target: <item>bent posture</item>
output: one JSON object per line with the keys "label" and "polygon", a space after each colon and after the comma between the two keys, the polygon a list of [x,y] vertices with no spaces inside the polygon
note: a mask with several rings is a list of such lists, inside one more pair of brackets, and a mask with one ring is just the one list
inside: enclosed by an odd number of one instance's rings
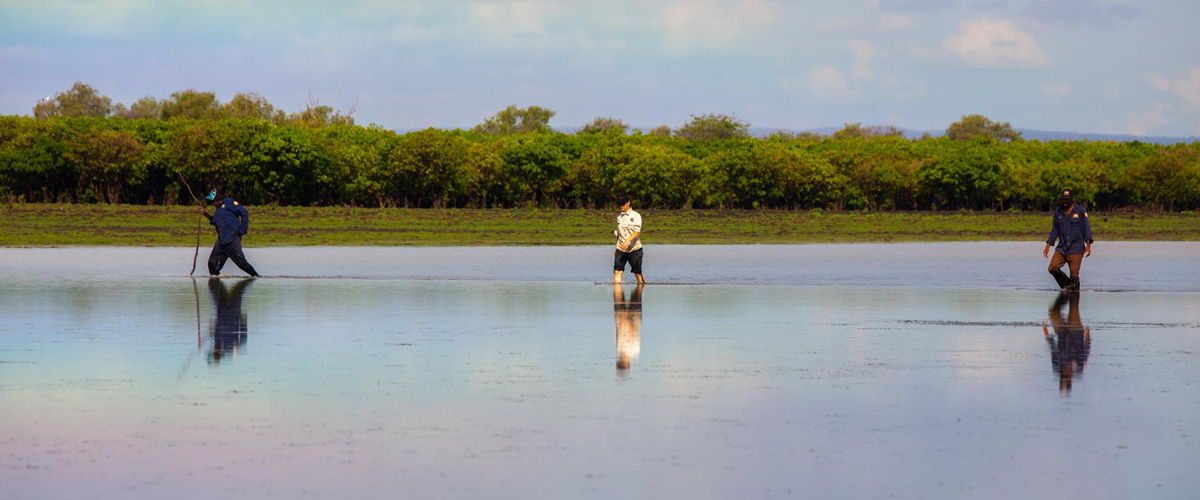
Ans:
{"label": "bent posture", "polygon": [[241,246],[241,237],[248,232],[249,220],[248,211],[231,197],[226,197],[219,201],[213,196],[212,200],[216,210],[211,216],[201,207],[201,214],[210,220],[210,224],[214,226],[218,235],[208,261],[209,275],[218,275],[228,259],[232,260],[238,267],[251,276],[260,276],[246,259]]}
{"label": "bent posture", "polygon": [[[1058,242],[1048,268],[1049,273],[1054,277],[1060,288],[1065,291],[1078,291],[1080,286],[1079,274],[1082,261],[1084,257],[1090,256],[1090,247],[1093,241],[1088,215],[1084,207],[1074,202],[1070,190],[1065,190],[1060,197],[1059,204],[1054,213],[1052,229],[1043,252],[1044,257],[1048,259],[1051,246]],[[1060,269],[1068,264],[1070,272],[1069,278]]]}
{"label": "bent posture", "polygon": [[617,204],[621,211],[617,218],[618,228],[613,232],[617,237],[616,248],[614,255],[614,276],[613,281],[618,283],[622,281],[622,275],[627,263],[636,277],[638,283],[645,283],[642,273],[643,254],[640,233],[642,229],[641,215],[631,209],[631,198],[625,194],[618,198]]}

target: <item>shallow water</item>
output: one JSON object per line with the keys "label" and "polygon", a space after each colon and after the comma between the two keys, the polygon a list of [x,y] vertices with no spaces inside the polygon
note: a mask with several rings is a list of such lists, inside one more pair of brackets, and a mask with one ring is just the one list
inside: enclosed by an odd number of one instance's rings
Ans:
{"label": "shallow water", "polygon": [[650,280],[700,285],[619,287],[592,284],[609,278],[607,248],[250,248],[247,255],[262,273],[298,279],[186,279],[192,249],[0,249],[0,493],[1,498],[367,498],[386,497],[495,498],[730,498],[735,497],[898,498],[1195,498],[1200,490],[1200,322],[1200,243],[1107,243],[1083,264],[1085,293],[1059,301],[1036,244],[989,244],[646,247]]}

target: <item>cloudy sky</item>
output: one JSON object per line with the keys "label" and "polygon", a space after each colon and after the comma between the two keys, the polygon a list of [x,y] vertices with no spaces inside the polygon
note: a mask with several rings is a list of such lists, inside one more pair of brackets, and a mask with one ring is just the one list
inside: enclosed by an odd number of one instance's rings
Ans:
{"label": "cloudy sky", "polygon": [[978,113],[1025,128],[1162,135],[1200,135],[1200,0],[592,0],[284,1],[0,0],[0,114],[29,114],[34,102],[83,80],[122,103],[147,95],[163,97],[183,88],[215,91],[222,102],[243,91],[254,91],[292,112],[312,94],[341,109],[357,103],[356,120],[391,128],[470,127],[509,104],[546,106],[559,112],[552,125],[580,125],[597,116],[614,116],[636,126],[677,125],[702,112],[732,113],[756,126],[800,129],[858,122],[937,130],[966,113]]}

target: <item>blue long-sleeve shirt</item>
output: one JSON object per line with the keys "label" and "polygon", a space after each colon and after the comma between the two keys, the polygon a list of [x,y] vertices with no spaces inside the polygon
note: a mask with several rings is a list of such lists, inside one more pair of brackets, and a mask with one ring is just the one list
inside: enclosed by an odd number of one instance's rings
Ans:
{"label": "blue long-sleeve shirt", "polygon": [[1085,243],[1091,243],[1093,239],[1087,212],[1081,204],[1074,204],[1069,214],[1060,207],[1055,209],[1052,228],[1047,241],[1047,245],[1053,245],[1057,239],[1056,251],[1065,255],[1080,254],[1085,253]]}
{"label": "blue long-sleeve shirt", "polygon": [[248,233],[249,215],[247,210],[230,197],[225,197],[211,218],[210,224],[214,226],[218,234],[218,243],[224,245],[233,241],[236,236]]}

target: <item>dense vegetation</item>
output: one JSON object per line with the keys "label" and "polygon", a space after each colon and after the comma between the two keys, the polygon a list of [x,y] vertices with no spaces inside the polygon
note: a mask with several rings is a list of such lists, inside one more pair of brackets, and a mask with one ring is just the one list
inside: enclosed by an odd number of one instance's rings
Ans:
{"label": "dense vegetation", "polygon": [[554,112],[541,108],[507,108],[471,131],[430,129],[406,134],[353,124],[353,119],[320,105],[290,116],[242,94],[224,106],[191,90],[163,101],[141,100],[129,109],[93,97],[82,104],[62,99],[40,103],[34,117],[0,116],[0,199],[36,202],[93,202],[176,205],[190,200],[181,178],[198,191],[217,188],[251,204],[435,207],[607,207],[615,193],[631,193],[642,208],[820,208],[837,210],[942,209],[1046,209],[1062,188],[1074,189],[1082,202],[1101,209],[1140,206],[1179,211],[1200,207],[1200,144],[1165,146],[1137,143],[1059,142],[1024,141],[1007,126],[973,115],[951,126],[946,137],[907,140],[892,129],[851,125],[830,137],[781,134],[762,139],[749,137],[744,123],[723,115],[700,115],[674,132],[662,126],[644,135],[611,118],[598,119],[576,134],[556,133],[546,124]]}

